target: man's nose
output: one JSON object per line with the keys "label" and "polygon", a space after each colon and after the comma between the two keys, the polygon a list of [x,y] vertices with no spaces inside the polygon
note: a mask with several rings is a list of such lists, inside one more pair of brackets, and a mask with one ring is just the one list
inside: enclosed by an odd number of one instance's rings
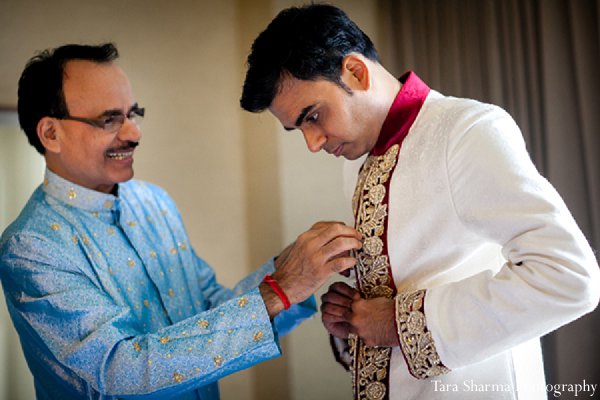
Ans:
{"label": "man's nose", "polygon": [[135,142],[139,141],[142,135],[141,131],[137,123],[130,119],[126,118],[121,128],[118,133],[119,138],[123,141],[131,141]]}
{"label": "man's nose", "polygon": [[306,142],[308,148],[310,152],[316,153],[322,149],[327,140],[326,136],[321,133],[320,131],[312,129],[311,130],[303,129],[303,135]]}

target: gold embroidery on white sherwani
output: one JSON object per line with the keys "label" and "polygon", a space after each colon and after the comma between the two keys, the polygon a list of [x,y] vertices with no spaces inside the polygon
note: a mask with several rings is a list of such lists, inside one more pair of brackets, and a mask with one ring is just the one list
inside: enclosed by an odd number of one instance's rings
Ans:
{"label": "gold embroidery on white sherwani", "polygon": [[427,327],[424,311],[424,306],[425,290],[421,290],[410,293],[402,293],[396,296],[396,320],[401,347],[404,354],[411,373],[414,377],[421,379],[425,379],[450,372],[450,370],[442,364],[436,349],[434,341],[430,332]]}
{"label": "gold embroidery on white sherwani", "polygon": [[[363,248],[356,252],[357,264],[355,268],[358,287],[365,298],[386,297],[391,299],[394,295],[393,284],[390,280],[388,255],[383,252],[384,243],[381,237],[385,231],[387,215],[387,206],[384,202],[386,191],[385,184],[388,180],[396,162],[400,146],[395,144],[383,156],[369,156],[365,162],[359,175],[352,203],[355,216],[355,227],[364,237]],[[354,398],[360,400],[382,400],[388,398],[388,374],[391,352],[391,348],[385,347],[370,347],[365,345],[360,338],[353,337],[349,340],[352,363],[351,367],[353,379]]]}
{"label": "gold embroidery on white sherwani", "polygon": [[382,297],[393,298],[393,289],[389,286],[389,262],[387,254],[383,254],[383,242],[381,238],[385,230],[385,224],[387,217],[387,204],[383,203],[386,193],[386,189],[384,185],[388,180],[395,165],[400,145],[393,145],[383,156],[371,156],[367,158],[360,173],[353,199],[353,208],[355,216],[355,225],[357,230],[362,233],[364,238],[362,250],[357,252],[357,279],[360,289],[366,298]]}
{"label": "gold embroidery on white sherwani", "polygon": [[[356,252],[357,263],[355,268],[358,288],[366,299],[380,297],[393,298],[395,294],[394,285],[390,278],[390,268],[389,259],[382,238],[385,232],[389,206],[384,202],[386,195],[386,185],[396,164],[400,146],[396,144],[389,148],[383,156],[368,156],[360,172],[352,202],[355,218],[355,227],[364,237],[363,248]],[[423,309],[425,290],[396,296],[396,318],[401,347],[407,361],[411,374],[418,378],[422,379],[443,374],[451,371],[441,363],[431,335],[427,328]],[[358,400],[383,400],[389,398],[388,385],[391,347],[367,347],[359,337],[352,334],[349,343],[352,360],[351,367],[353,382],[354,398]]]}

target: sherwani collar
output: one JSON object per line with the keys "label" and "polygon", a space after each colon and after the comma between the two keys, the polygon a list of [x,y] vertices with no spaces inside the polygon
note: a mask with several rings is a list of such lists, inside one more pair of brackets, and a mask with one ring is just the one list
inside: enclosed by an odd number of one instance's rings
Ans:
{"label": "sherwani collar", "polygon": [[46,168],[42,190],[49,196],[68,206],[73,207],[92,214],[108,221],[113,220],[113,214],[119,210],[120,206],[119,198],[115,195],[100,192],[83,187],[65,179]]}
{"label": "sherwani collar", "polygon": [[408,133],[429,93],[430,89],[413,71],[409,71],[402,76],[399,80],[402,84],[400,89],[391,106],[387,116],[383,124],[376,144],[369,155],[379,156],[384,154],[392,145],[401,143]]}

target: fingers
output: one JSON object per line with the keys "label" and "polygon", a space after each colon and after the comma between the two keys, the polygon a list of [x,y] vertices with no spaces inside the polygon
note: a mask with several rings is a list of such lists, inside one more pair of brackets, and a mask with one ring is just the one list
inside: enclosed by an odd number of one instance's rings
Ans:
{"label": "fingers", "polygon": [[317,229],[322,229],[332,224],[338,224],[345,225],[345,223],[341,221],[318,221],[311,226],[310,230]]}
{"label": "fingers", "polygon": [[352,228],[340,223],[334,222],[320,222],[314,225],[312,229],[298,236],[295,245],[297,248],[295,252],[303,259],[312,259],[311,264],[318,265],[330,264],[326,273],[332,272],[341,272],[355,265],[355,261],[350,252],[352,250],[358,249],[362,247],[361,239],[362,235]]}
{"label": "fingers", "polygon": [[343,324],[348,327],[351,327],[350,320],[352,317],[352,299],[353,295],[356,290],[342,282],[336,282],[330,286],[328,291],[321,298],[322,302],[320,307],[321,311],[321,317],[323,322],[326,326],[336,324],[336,325]]}
{"label": "fingers", "polygon": [[336,282],[331,284],[328,290],[329,291],[322,296],[324,297],[330,293],[334,293],[337,295],[343,296],[351,300],[355,294],[358,294],[358,291],[344,282]]}
{"label": "fingers", "polygon": [[322,302],[321,309],[327,309],[327,307],[332,307],[332,309],[343,308],[350,310],[351,309],[353,298],[345,296],[335,293],[327,293],[321,297]]}
{"label": "fingers", "polygon": [[347,339],[350,333],[354,333],[352,327],[348,324],[343,322],[337,323],[330,323],[323,321],[325,327],[328,332],[332,335],[338,338]]}
{"label": "fingers", "polygon": [[337,237],[329,242],[323,246],[322,251],[324,256],[326,260],[330,260],[338,258],[346,258],[351,257],[350,250],[354,250],[362,248],[362,242],[354,237],[348,237],[340,236],[342,237]]}
{"label": "fingers", "polygon": [[325,241],[327,243],[337,237],[342,236],[352,237],[358,240],[362,240],[362,234],[356,230],[354,228],[341,223],[333,223],[325,227],[321,232],[321,236]]}
{"label": "fingers", "polygon": [[332,274],[352,268],[356,263],[356,259],[352,257],[350,251],[361,247],[360,234],[352,228],[337,222],[319,222],[308,231],[300,235],[294,243],[283,251],[279,258],[275,262],[276,270],[273,275],[279,281],[280,285],[286,292],[292,303],[302,301],[317,290]]}
{"label": "fingers", "polygon": [[329,271],[334,272],[338,272],[340,273],[349,269],[356,265],[356,260],[350,251],[351,250],[362,248],[362,242],[355,238],[345,237],[337,237],[322,247],[321,254],[325,261],[325,264],[329,267]]}
{"label": "fingers", "polygon": [[330,258],[346,257],[348,257],[352,256],[351,251],[345,251],[340,253],[336,255]]}
{"label": "fingers", "polygon": [[399,346],[394,318],[395,314],[394,301],[386,298],[362,299],[359,291],[342,282],[336,282],[330,286],[327,292],[322,296],[321,313],[321,318],[325,327],[332,335],[343,338],[347,337],[350,332],[360,336],[368,346]]}
{"label": "fingers", "polygon": [[327,305],[333,305],[338,307],[342,307],[350,309],[353,301],[351,297],[344,296],[336,293],[326,293],[321,297],[322,303],[322,308]]}
{"label": "fingers", "polygon": [[338,272],[339,273],[346,270],[350,269],[356,265],[356,259],[353,257],[336,258],[326,263],[326,265],[331,272],[334,273]]}
{"label": "fingers", "polygon": [[321,306],[322,320],[334,323],[343,322],[349,322],[352,315],[351,309],[347,307],[343,307],[333,304],[327,303],[329,304],[322,304]]}
{"label": "fingers", "polygon": [[312,226],[314,227],[300,236],[299,239],[306,235],[311,239],[316,239],[317,246],[321,247],[327,244],[334,239],[338,237],[351,237],[361,241],[362,235],[353,228],[339,222],[320,222]]}

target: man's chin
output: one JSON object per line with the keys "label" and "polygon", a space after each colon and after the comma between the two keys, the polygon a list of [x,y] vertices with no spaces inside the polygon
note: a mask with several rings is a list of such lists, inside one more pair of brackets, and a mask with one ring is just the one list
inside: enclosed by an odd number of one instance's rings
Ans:
{"label": "man's chin", "polygon": [[357,159],[361,157],[363,155],[348,154],[344,154],[341,156],[347,160],[352,161]]}
{"label": "man's chin", "polygon": [[115,174],[113,181],[116,184],[124,183],[134,178],[134,172],[133,168],[128,169],[130,170],[125,171],[121,171],[117,174]]}

